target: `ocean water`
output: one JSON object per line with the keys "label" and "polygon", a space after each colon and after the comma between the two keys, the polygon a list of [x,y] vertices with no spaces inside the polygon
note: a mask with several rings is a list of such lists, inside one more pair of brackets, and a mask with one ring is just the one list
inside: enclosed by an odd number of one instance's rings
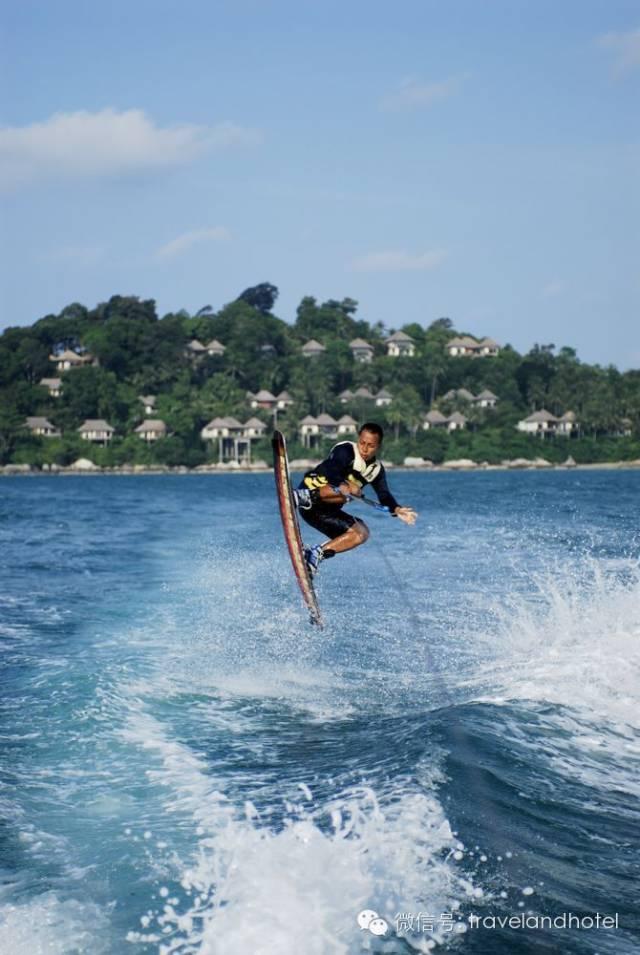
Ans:
{"label": "ocean water", "polygon": [[13,478],[0,481],[0,952],[15,955],[147,955],[353,955],[357,953],[637,953],[640,949],[638,874],[640,870],[640,472],[577,471],[548,473],[392,474],[396,496],[421,512],[413,529],[359,505],[373,533],[365,547],[322,565],[317,588],[328,626],[321,632],[309,626],[284,548],[271,475]]}

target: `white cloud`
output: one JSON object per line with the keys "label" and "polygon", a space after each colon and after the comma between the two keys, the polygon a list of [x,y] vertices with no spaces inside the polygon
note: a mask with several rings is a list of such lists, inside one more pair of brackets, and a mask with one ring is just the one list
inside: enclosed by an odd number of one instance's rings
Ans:
{"label": "white cloud", "polygon": [[541,296],[544,298],[553,298],[562,294],[566,290],[566,285],[564,281],[556,279],[547,283],[541,290]]}
{"label": "white cloud", "polygon": [[245,128],[226,122],[210,127],[186,124],[163,127],[158,126],[141,110],[133,109],[120,112],[109,108],[97,112],[56,113],[45,121],[21,127],[0,127],[0,185],[9,188],[37,180],[82,177],[119,176],[188,163],[208,150],[250,145],[260,141],[260,133],[256,130]]}
{"label": "white cloud", "polygon": [[412,78],[405,79],[395,91],[386,95],[382,100],[380,105],[383,109],[397,111],[428,107],[434,103],[448,98],[458,92],[463,82],[469,74],[454,76],[442,81],[427,84],[419,82]]}
{"label": "white cloud", "polygon": [[434,250],[419,254],[413,254],[400,250],[390,250],[372,253],[357,258],[352,261],[350,266],[352,270],[366,272],[426,271],[435,269],[445,260],[447,253],[442,250]]}
{"label": "white cloud", "polygon": [[640,29],[623,33],[609,33],[599,37],[598,42],[602,47],[612,50],[614,54],[614,70],[619,73],[640,67]]}
{"label": "white cloud", "polygon": [[205,228],[194,230],[184,233],[162,246],[156,253],[156,258],[165,260],[179,256],[195,245],[203,242],[216,241],[224,241],[230,238],[230,232],[225,227],[217,226],[218,227]]}

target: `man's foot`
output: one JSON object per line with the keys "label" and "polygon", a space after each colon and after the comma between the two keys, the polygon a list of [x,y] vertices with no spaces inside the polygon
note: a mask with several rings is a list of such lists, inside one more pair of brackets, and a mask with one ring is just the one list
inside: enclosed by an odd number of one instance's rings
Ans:
{"label": "man's foot", "polygon": [[319,568],[321,562],[325,556],[321,545],[317,545],[312,548],[305,547],[304,552],[304,558],[312,578],[315,576]]}
{"label": "man's foot", "polygon": [[293,494],[294,502],[297,507],[305,510],[311,508],[313,504],[311,490],[302,488],[304,489],[297,489],[293,490]]}

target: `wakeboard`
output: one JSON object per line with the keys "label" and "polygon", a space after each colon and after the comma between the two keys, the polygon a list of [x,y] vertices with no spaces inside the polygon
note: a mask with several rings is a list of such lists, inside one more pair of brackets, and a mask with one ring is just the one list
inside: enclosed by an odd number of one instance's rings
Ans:
{"label": "wakeboard", "polygon": [[290,480],[285,437],[279,430],[275,430],[272,441],[275,479],[278,500],[282,524],[286,543],[296,578],[309,613],[312,624],[322,627],[323,622],[311,575],[304,558],[304,550]]}

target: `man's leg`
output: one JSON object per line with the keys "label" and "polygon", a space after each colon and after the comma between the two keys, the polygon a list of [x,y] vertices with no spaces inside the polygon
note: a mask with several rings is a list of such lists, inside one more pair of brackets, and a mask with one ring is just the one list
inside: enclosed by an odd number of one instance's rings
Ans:
{"label": "man's leg", "polygon": [[344,552],[355,548],[366,542],[369,537],[369,531],[367,525],[359,519],[356,519],[354,524],[343,533],[337,537],[323,544],[322,548],[324,552],[331,551],[335,554]]}

